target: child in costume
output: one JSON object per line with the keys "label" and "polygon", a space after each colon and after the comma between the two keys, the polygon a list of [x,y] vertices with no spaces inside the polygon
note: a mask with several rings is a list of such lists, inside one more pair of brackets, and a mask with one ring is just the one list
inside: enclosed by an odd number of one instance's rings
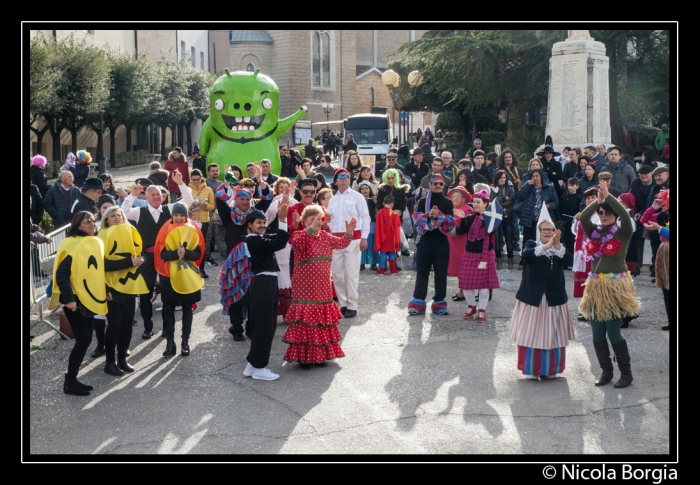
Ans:
{"label": "child in costume", "polygon": [[370,182],[363,180],[358,187],[358,191],[365,197],[371,221],[370,224],[370,231],[367,238],[368,246],[362,253],[360,270],[365,270],[367,265],[371,265],[370,270],[376,270],[380,261],[380,257],[378,252],[375,248],[375,241],[377,205],[376,201],[375,193]]}
{"label": "child in costume", "polygon": [[167,342],[163,357],[173,357],[177,351],[174,341],[175,317],[175,306],[182,306],[182,332],[181,355],[188,356],[190,352],[188,343],[193,319],[193,304],[201,300],[201,289],[204,285],[204,281],[198,268],[205,253],[204,238],[200,229],[193,222],[188,220],[188,207],[182,203],[175,203],[172,207],[172,219],[164,224],[159,231],[155,245],[155,254],[160,255],[155,260],[156,270],[160,276],[161,298],[163,305],[163,325]]}
{"label": "child in costume", "polygon": [[393,195],[389,194],[384,197],[383,202],[384,207],[377,212],[376,219],[374,245],[374,250],[380,253],[378,274],[382,275],[385,274],[388,259],[389,262],[390,274],[398,274],[396,263],[396,252],[398,251],[401,241],[400,230],[401,232],[401,219],[393,210],[394,200]]}

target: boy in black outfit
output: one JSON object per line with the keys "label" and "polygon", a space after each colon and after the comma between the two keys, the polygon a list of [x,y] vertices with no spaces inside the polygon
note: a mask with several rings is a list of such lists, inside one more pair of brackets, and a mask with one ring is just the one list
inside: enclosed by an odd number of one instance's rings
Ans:
{"label": "boy in black outfit", "polygon": [[570,177],[567,182],[567,193],[562,194],[560,198],[559,210],[563,221],[562,233],[564,246],[571,254],[574,254],[575,235],[572,233],[571,229],[573,218],[579,211],[579,207],[582,201],[582,197],[576,193],[579,187],[579,180],[575,177]]}

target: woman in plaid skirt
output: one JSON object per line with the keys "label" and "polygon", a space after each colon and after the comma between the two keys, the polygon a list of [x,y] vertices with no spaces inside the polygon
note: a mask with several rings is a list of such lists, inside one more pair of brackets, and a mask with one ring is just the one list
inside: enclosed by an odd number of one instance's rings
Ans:
{"label": "woman in plaid skirt", "polygon": [[[464,315],[464,319],[477,318],[477,322],[485,322],[486,318],[485,312],[489,299],[489,289],[495,289],[500,288],[495,261],[495,235],[496,231],[489,233],[483,219],[483,213],[486,209],[490,201],[488,191],[483,189],[473,195],[472,201],[474,213],[467,216],[459,209],[454,209],[454,215],[461,218],[460,224],[456,228],[456,234],[468,234],[465,250],[462,257],[459,275],[459,288],[468,291],[464,291],[468,306],[467,311]],[[478,290],[479,294],[478,309],[476,303],[474,290]]]}

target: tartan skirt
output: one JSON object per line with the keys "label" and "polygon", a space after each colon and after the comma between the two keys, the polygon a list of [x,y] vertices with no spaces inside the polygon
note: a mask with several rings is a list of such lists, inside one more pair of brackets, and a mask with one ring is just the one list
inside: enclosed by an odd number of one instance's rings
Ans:
{"label": "tartan skirt", "polygon": [[499,280],[496,270],[495,255],[495,251],[491,250],[486,253],[486,269],[478,269],[479,264],[482,262],[482,253],[476,253],[465,251],[462,256],[458,278],[459,282],[459,288],[465,290],[490,289],[496,289],[500,288]]}

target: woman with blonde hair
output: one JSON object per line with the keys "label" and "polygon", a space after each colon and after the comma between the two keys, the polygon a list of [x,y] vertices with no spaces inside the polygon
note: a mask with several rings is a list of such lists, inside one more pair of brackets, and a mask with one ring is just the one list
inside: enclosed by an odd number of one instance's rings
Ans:
{"label": "woman with blonde hair", "polygon": [[[277,272],[278,286],[278,306],[277,315],[284,316],[291,305],[291,299],[292,295],[291,290],[290,261],[291,246],[288,242],[284,248],[275,252],[275,257],[280,270]],[[265,213],[267,220],[267,233],[276,234],[279,227],[279,219],[277,213],[279,208],[279,204],[283,201],[285,195],[289,195],[291,191],[291,181],[286,177],[280,177],[273,183],[273,191],[274,197]]]}
{"label": "woman with blonde hair", "polygon": [[345,236],[337,237],[320,229],[326,220],[323,208],[317,205],[309,205],[302,212],[301,223],[305,229],[294,232],[290,241],[294,252],[294,262],[295,266],[292,278],[292,304],[285,316],[285,321],[291,324],[281,340],[290,345],[283,359],[290,362],[298,361],[302,369],[309,369],[311,364],[325,367],[325,361],[345,356],[338,342],[342,338],[338,328],[338,322],[342,315],[333,298],[331,283],[331,262],[334,249],[345,249],[351,242],[357,221],[354,218],[345,222]]}

